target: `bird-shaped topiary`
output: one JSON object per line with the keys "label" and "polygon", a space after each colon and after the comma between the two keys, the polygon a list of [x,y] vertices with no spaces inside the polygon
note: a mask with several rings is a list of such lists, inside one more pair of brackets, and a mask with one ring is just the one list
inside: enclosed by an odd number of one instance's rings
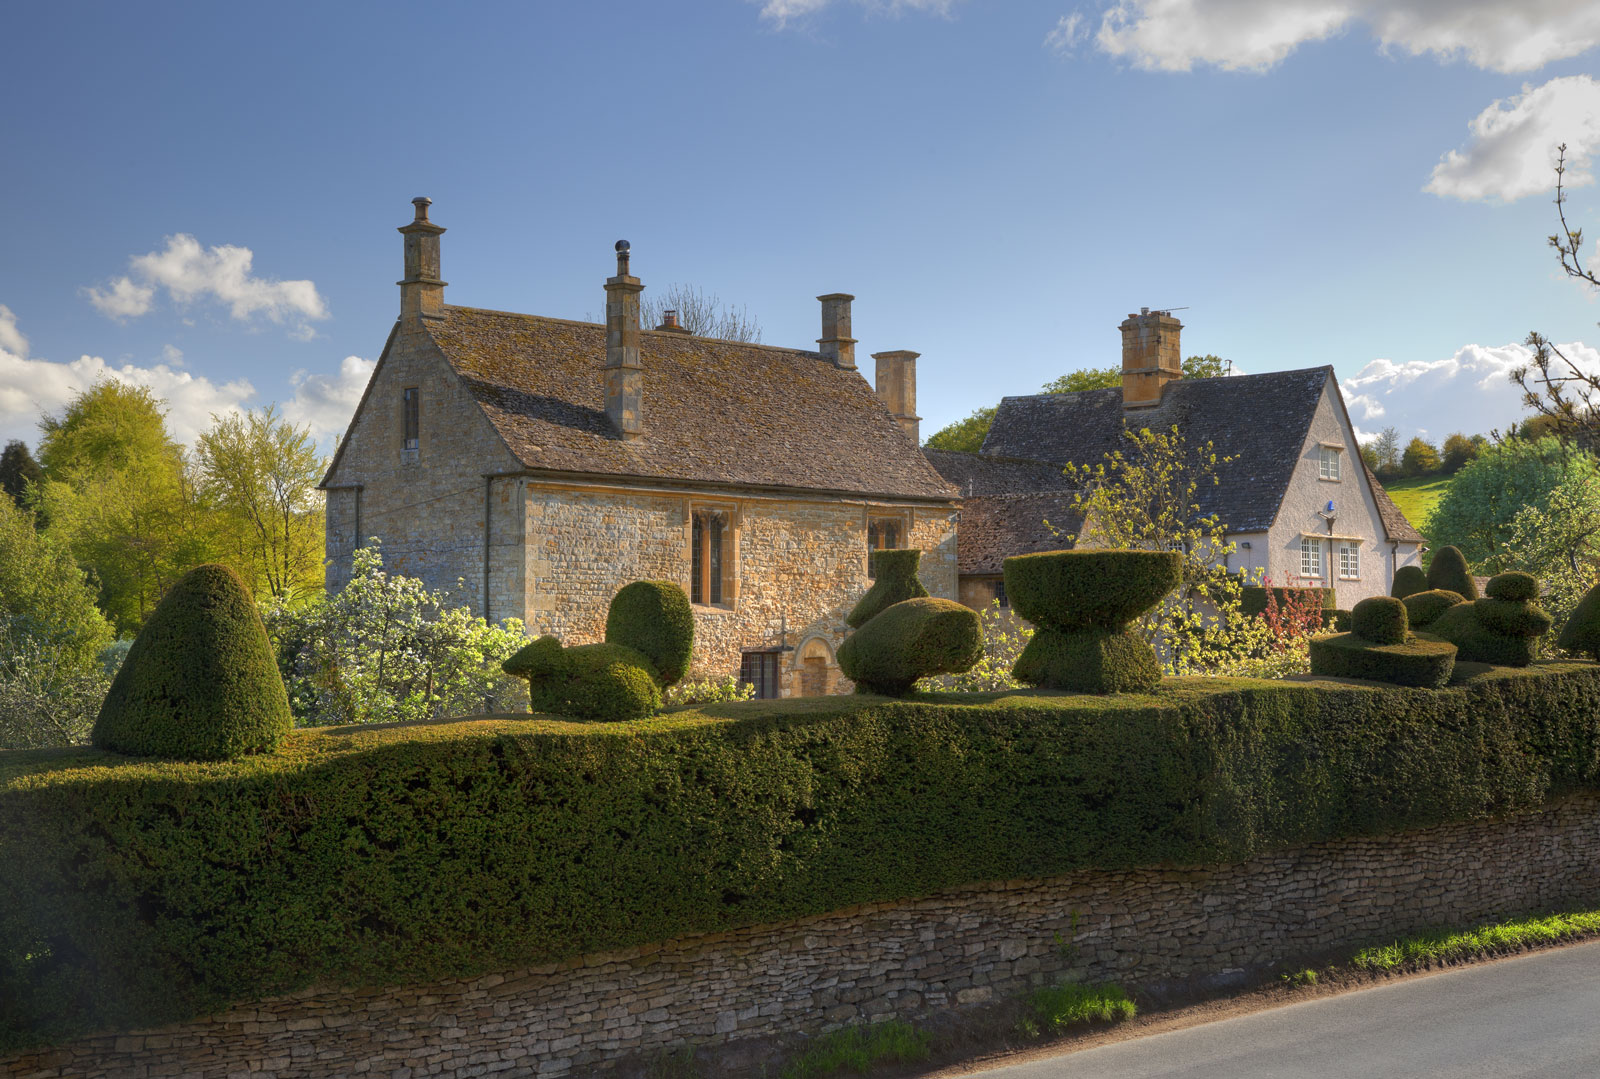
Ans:
{"label": "bird-shaped topiary", "polygon": [[140,630],[105,698],[91,736],[94,746],[121,753],[185,760],[223,760],[272,751],[293,726],[287,696],[269,637],[248,589],[231,568],[218,564],[205,564],[190,571],[172,587]]}
{"label": "bird-shaped topiary", "polygon": [[891,605],[870,619],[843,642],[836,655],[842,672],[855,683],[857,691],[903,697],[920,678],[945,673],[958,673],[970,669],[983,654],[982,623],[974,610],[951,600],[921,596]]}

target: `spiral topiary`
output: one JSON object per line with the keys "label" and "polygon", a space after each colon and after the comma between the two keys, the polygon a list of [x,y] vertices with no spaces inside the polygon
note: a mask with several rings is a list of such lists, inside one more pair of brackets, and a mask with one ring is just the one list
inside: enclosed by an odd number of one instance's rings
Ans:
{"label": "spiral topiary", "polygon": [[126,754],[185,760],[224,760],[275,750],[292,727],[288,699],[270,641],[248,588],[229,567],[208,563],[189,572],[172,587],[140,630],[104,700],[91,736],[94,746]]}
{"label": "spiral topiary", "polygon": [[1395,598],[1404,599],[1410,596],[1430,589],[1428,575],[1420,566],[1408,565],[1396,569],[1390,594]]}
{"label": "spiral topiary", "polygon": [[1458,593],[1467,600],[1476,600],[1480,595],[1467,562],[1459,549],[1454,546],[1445,546],[1434,553],[1427,575],[1428,586],[1433,589],[1444,589]]}
{"label": "spiral topiary", "polygon": [[869,562],[874,579],[873,584],[846,617],[846,624],[857,629],[888,607],[906,600],[926,597],[930,595],[917,576],[921,552],[917,549],[882,549],[869,552]]}

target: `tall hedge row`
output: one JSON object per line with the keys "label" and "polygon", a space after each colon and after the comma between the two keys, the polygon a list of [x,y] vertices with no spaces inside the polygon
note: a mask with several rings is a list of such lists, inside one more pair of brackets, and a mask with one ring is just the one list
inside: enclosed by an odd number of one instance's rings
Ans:
{"label": "tall hedge row", "polygon": [[296,731],[279,755],[205,764],[132,760],[89,749],[0,753],[0,1050],[186,1019],[235,1003],[320,982],[357,986],[426,981],[933,892],[959,883],[1052,875],[1079,868],[1225,862],[1282,844],[1399,830],[1535,807],[1564,792],[1600,787],[1600,665],[1573,662],[1491,673],[1464,687],[1432,691],[1289,682],[1170,680],[1152,695],[1118,699],[1024,693],[896,701],[856,698],[741,703],[605,726],[504,719]]}

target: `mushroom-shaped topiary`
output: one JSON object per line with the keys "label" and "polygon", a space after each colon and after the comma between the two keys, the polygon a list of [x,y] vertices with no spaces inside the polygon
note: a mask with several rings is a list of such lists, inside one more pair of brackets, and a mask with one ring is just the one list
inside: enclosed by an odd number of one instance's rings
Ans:
{"label": "mushroom-shaped topiary", "polygon": [[247,587],[229,567],[208,563],[189,572],[167,593],[138,634],[103,703],[92,736],[94,746],[126,754],[188,760],[224,760],[274,750],[292,727],[288,699],[268,636]]}
{"label": "mushroom-shaped topiary", "polygon": [[1476,600],[1480,594],[1465,558],[1456,546],[1445,546],[1434,553],[1427,575],[1428,588],[1455,591],[1467,600]]}
{"label": "mushroom-shaped topiary", "polygon": [[689,598],[680,586],[672,582],[656,580],[640,580],[624,586],[613,599],[609,607],[605,633],[605,642],[631,648],[647,657],[655,673],[657,684],[663,688],[679,682],[688,671],[693,650],[694,618]]}
{"label": "mushroom-shaped topiary", "polygon": [[1420,629],[1430,625],[1449,608],[1467,602],[1459,593],[1443,589],[1431,589],[1408,595],[1403,600],[1411,627]]}
{"label": "mushroom-shaped topiary", "polygon": [[857,691],[894,696],[904,696],[918,679],[942,673],[956,673],[970,669],[983,654],[983,636],[978,612],[953,601],[928,596],[895,603],[874,616],[843,642],[836,655],[842,672],[856,684]]}
{"label": "mushroom-shaped topiary", "polygon": [[869,562],[874,579],[874,583],[846,617],[846,624],[857,629],[888,607],[906,600],[926,597],[930,595],[917,576],[921,552],[917,549],[882,549],[869,552]]}
{"label": "mushroom-shaped topiary", "polygon": [[1569,618],[1557,640],[1557,645],[1567,651],[1589,655],[1593,659],[1600,663],[1600,583],[1587,591]]}
{"label": "mushroom-shaped topiary", "polygon": [[1404,599],[1410,596],[1430,589],[1428,575],[1420,566],[1408,565],[1396,569],[1390,594],[1395,598]]}
{"label": "mushroom-shaped topiary", "polygon": [[1183,557],[1175,552],[1093,550],[1049,552],[1008,558],[1003,564],[1006,590],[1015,613],[1035,624],[1035,633],[1013,667],[1013,677],[1028,684],[1085,692],[1136,692],[1150,689],[1160,682],[1160,666],[1149,643],[1129,629],[1129,622],[1156,604],[1179,582]]}
{"label": "mushroom-shaped topiary", "polygon": [[1388,596],[1373,596],[1358,602],[1352,610],[1351,627],[1356,635],[1378,644],[1399,644],[1405,641],[1409,628],[1407,606],[1399,599]]}

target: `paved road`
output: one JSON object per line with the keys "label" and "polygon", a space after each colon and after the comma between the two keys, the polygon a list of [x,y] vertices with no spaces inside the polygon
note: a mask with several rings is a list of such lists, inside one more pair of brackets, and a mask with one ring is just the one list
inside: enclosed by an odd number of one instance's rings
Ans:
{"label": "paved road", "polygon": [[1600,943],[1589,943],[1288,1006],[1174,1032],[1153,1035],[1041,1061],[972,1073],[982,1079],[1148,1079],[1180,1076],[1184,1079],[1403,1079],[1474,1077],[1600,1077]]}

